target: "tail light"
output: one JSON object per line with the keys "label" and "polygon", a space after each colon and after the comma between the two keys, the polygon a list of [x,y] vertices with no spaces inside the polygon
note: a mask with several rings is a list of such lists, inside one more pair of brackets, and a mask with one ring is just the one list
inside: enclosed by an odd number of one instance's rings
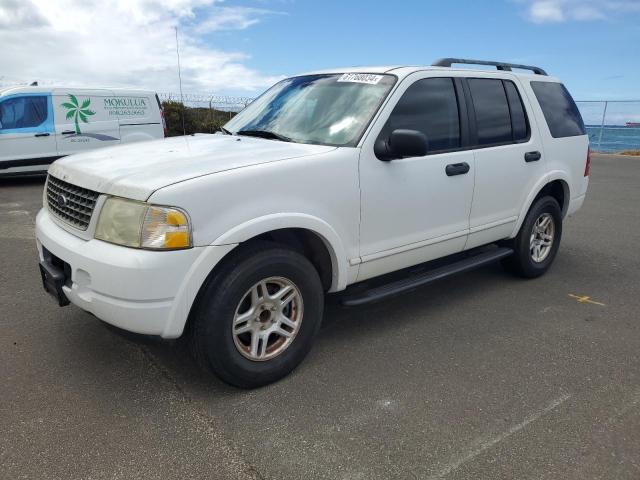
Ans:
{"label": "tail light", "polygon": [[160,111],[163,129],[165,139],[168,135],[168,131],[165,118],[164,111],[162,108]]}
{"label": "tail light", "polygon": [[585,168],[584,175],[586,177],[588,177],[590,174],[591,154],[591,150],[589,146],[588,150]]}

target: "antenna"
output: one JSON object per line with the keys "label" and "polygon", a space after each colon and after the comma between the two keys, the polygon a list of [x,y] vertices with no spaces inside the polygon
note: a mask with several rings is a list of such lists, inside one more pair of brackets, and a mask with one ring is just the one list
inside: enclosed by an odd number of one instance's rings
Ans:
{"label": "antenna", "polygon": [[184,114],[185,107],[184,103],[182,85],[181,73],[180,60],[179,48],[178,33],[178,27],[175,25],[176,48],[177,58],[178,71],[179,81],[179,86],[180,96],[182,107],[182,121],[183,135],[186,135],[185,121]]}

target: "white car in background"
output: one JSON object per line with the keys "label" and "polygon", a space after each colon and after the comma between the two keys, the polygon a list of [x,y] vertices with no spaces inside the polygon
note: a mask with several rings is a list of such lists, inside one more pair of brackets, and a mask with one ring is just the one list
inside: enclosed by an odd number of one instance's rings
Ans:
{"label": "white car in background", "polygon": [[33,85],[0,89],[0,176],[46,171],[49,165],[60,157],[104,147],[165,137],[166,132],[161,104],[156,94],[150,91],[130,90],[39,87]]}
{"label": "white car in background", "polygon": [[[111,324],[135,332],[175,338],[188,333],[196,358],[227,382],[242,387],[255,387],[280,379],[298,365],[310,349],[322,319],[325,292],[341,292],[344,305],[359,305],[413,289],[443,277],[500,260],[510,271],[530,279],[546,273],[558,252],[564,219],[582,207],[589,182],[590,151],[583,121],[565,86],[538,67],[445,58],[429,67],[379,67],[328,70],[293,77],[279,82],[225,125],[224,134],[188,136],[91,152],[63,159],[50,166],[43,207],[37,216],[36,233],[43,284],[61,306],[72,303]],[[451,68],[452,63],[480,63],[497,67],[496,71]]]}

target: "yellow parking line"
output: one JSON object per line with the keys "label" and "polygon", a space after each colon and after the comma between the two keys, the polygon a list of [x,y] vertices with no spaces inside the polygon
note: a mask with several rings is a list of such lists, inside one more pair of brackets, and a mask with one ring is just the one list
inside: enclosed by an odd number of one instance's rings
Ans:
{"label": "yellow parking line", "polygon": [[602,306],[606,306],[604,303],[598,302],[590,299],[592,298],[588,296],[581,296],[572,294],[568,294],[568,296],[575,299],[580,303],[587,303]]}

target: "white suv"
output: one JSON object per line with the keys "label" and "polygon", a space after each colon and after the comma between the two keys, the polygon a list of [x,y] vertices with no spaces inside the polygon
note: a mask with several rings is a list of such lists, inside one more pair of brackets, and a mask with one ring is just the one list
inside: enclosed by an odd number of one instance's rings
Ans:
{"label": "white suv", "polygon": [[[563,219],[580,208],[587,192],[589,169],[588,139],[578,110],[565,87],[538,67],[444,58],[430,67],[388,67],[329,70],[283,79],[230,121],[220,134],[188,136],[100,150],[64,158],[51,165],[44,195],[44,207],[37,216],[37,241],[44,287],[63,305],[71,303],[120,328],[170,339],[188,333],[196,357],[228,383],[249,388],[275,381],[290,372],[307,355],[321,322],[325,292],[341,292],[345,305],[356,305],[383,298],[498,259],[513,272],[530,279],[546,272],[559,248]],[[451,69],[453,62],[495,65],[498,71]],[[526,69],[533,73],[512,73],[511,68]]]}

